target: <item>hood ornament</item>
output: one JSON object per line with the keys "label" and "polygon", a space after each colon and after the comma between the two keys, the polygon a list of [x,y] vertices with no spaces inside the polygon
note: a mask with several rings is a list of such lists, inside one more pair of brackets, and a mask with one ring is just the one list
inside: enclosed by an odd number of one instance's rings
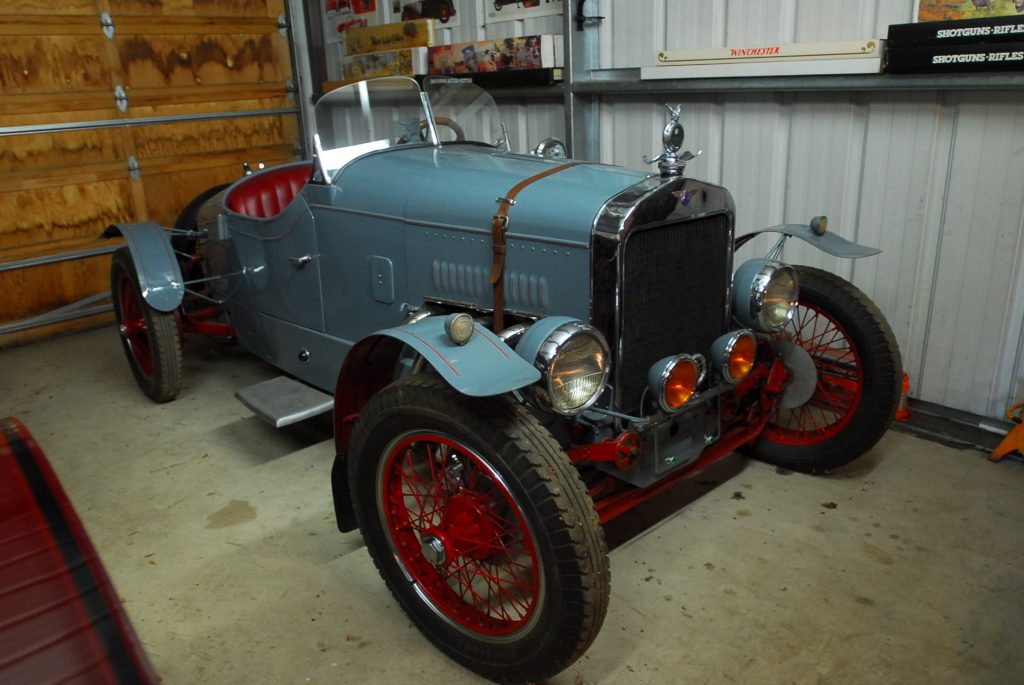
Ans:
{"label": "hood ornament", "polygon": [[684,130],[679,121],[681,109],[681,104],[670,105],[665,103],[669,118],[662,133],[662,141],[664,145],[664,151],[656,157],[650,159],[646,156],[642,157],[645,164],[658,163],[658,167],[662,177],[666,178],[682,176],[686,163],[703,154],[701,149],[695,154],[689,151],[677,154],[682,146],[684,138]]}

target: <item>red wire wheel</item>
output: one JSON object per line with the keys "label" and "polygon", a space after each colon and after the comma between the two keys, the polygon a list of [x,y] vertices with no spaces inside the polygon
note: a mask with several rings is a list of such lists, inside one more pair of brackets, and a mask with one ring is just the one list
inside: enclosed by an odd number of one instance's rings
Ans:
{"label": "red wire wheel", "polygon": [[529,412],[508,397],[468,397],[460,394],[432,373],[419,373],[399,380],[376,394],[359,413],[344,460],[351,503],[369,552],[394,597],[426,637],[456,661],[490,679],[505,682],[542,681],[558,673],[580,657],[599,632],[606,610],[610,587],[606,545],[596,512],[578,473],[553,437]]}
{"label": "red wire wheel", "polygon": [[153,357],[142,299],[137,286],[128,275],[124,274],[120,280],[119,291],[119,331],[130,352],[132,361],[142,375],[148,378],[153,377]]}
{"label": "red wire wheel", "polygon": [[795,376],[787,382],[813,385],[813,393],[801,406],[774,410],[764,431],[753,447],[754,456],[765,461],[796,470],[811,472],[826,472],[850,462],[871,449],[885,433],[897,406],[902,370],[900,353],[891,329],[880,311],[859,289],[836,275],[812,267],[797,266],[799,301],[796,312],[779,337],[802,348],[812,360],[815,378],[800,378],[795,375],[809,373],[810,365],[788,369]]}
{"label": "red wire wheel", "polygon": [[793,408],[775,410],[764,433],[765,437],[776,442],[789,445],[812,445],[834,436],[847,426],[854,415],[863,394],[863,365],[855,347],[843,327],[828,313],[813,305],[801,303],[780,337],[803,348],[811,356],[817,371],[817,380],[813,396],[803,405]]}
{"label": "red wire wheel", "polygon": [[182,382],[182,360],[180,331],[174,313],[157,311],[147,304],[142,296],[135,265],[128,248],[121,248],[113,253],[111,265],[111,291],[116,319],[124,351],[137,384],[146,395],[157,402],[165,402],[173,399],[180,393]]}
{"label": "red wire wheel", "polygon": [[380,510],[395,557],[438,615],[479,635],[506,636],[527,626],[538,615],[536,609],[543,591],[535,541],[521,510],[500,475],[476,453],[449,436],[432,433],[413,433],[400,437],[389,447],[378,476]]}

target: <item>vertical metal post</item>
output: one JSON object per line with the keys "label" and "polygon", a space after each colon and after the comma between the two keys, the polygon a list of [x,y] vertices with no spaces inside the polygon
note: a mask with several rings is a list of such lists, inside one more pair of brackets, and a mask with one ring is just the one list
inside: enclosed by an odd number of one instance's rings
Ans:
{"label": "vertical metal post", "polygon": [[[315,128],[313,118],[314,94],[320,94],[322,87],[322,70],[313,66],[323,63],[323,40],[319,17],[319,3],[309,3],[308,6],[300,0],[287,0],[286,5],[286,14],[290,28],[289,33],[292,62],[293,78],[300,110],[300,135],[304,156],[309,158],[311,149],[311,136]],[[311,56],[316,46],[320,47],[320,59],[315,63]],[[310,22],[310,15],[315,14],[314,21]]]}
{"label": "vertical metal post", "polygon": [[[585,15],[584,8],[588,2],[575,0],[564,0],[563,21],[563,37],[565,54],[563,78],[566,140],[569,156],[574,159],[600,161],[599,110],[599,94],[580,94],[575,92],[578,83],[590,80],[590,72],[597,67],[597,28],[585,20],[578,25],[576,14]],[[595,5],[597,0],[589,0]]]}

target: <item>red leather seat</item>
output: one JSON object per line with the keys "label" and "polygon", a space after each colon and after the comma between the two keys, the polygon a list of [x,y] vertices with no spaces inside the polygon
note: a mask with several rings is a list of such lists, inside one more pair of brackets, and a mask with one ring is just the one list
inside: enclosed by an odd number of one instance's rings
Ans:
{"label": "red leather seat", "polygon": [[275,167],[251,175],[236,186],[227,197],[226,204],[229,209],[239,214],[257,218],[271,218],[282,212],[311,178],[313,171],[313,162],[308,163]]}

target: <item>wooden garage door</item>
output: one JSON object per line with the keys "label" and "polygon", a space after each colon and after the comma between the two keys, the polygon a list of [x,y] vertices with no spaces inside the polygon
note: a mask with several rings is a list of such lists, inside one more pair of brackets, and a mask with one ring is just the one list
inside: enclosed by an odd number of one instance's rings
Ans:
{"label": "wooden garage door", "polygon": [[[291,74],[288,38],[278,25],[285,0],[0,0],[0,326],[43,313],[108,289],[109,254],[13,270],[10,265],[44,256],[110,245],[98,237],[109,223],[149,219],[169,226],[191,198],[208,187],[237,179],[243,162],[275,164],[294,159],[299,139],[297,104],[287,89]],[[0,336],[0,345],[96,321],[87,319]]]}

